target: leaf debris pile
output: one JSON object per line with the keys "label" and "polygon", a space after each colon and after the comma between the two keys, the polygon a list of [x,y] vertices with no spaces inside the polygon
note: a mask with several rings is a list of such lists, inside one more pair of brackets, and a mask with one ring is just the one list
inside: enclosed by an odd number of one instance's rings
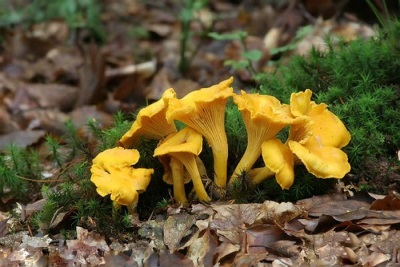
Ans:
{"label": "leaf debris pile", "polygon": [[318,265],[377,266],[396,266],[400,264],[399,251],[400,200],[398,194],[384,196],[362,193],[358,193],[348,198],[340,194],[318,196],[302,200],[296,203],[266,201],[260,204],[247,204],[215,203],[210,205],[194,204],[189,208],[169,207],[166,213],[154,215],[150,220],[136,223],[138,240],[133,242],[122,242],[118,240],[106,240],[94,231],[89,231],[77,226],[77,238],[72,240],[51,239],[47,236],[37,237],[30,237],[27,232],[4,236],[10,223],[6,218],[0,222],[2,229],[0,265],[11,266],[22,263],[32,266],[140,266],[216,266],[254,266],[258,264],[272,264],[276,266],[309,266],[310,263]]}

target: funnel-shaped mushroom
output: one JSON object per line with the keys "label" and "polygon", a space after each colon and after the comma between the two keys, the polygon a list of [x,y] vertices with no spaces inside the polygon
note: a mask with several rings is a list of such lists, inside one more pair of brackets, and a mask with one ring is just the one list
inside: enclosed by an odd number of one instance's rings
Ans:
{"label": "funnel-shaped mushroom", "polygon": [[272,138],[283,128],[287,125],[294,123],[296,120],[290,112],[289,106],[281,104],[279,100],[272,96],[255,94],[248,94],[243,90],[240,95],[235,95],[233,98],[242,114],[248,137],[248,141],[245,153],[236,168],[229,182],[232,184],[236,181],[237,175],[243,171],[249,171],[261,154],[261,146],[263,142]]}
{"label": "funnel-shaped mushroom", "polygon": [[295,116],[304,117],[308,117],[310,122],[306,122],[296,125],[290,130],[288,144],[289,148],[305,166],[309,172],[319,178],[343,178],[351,169],[347,156],[341,149],[349,143],[351,136],[342,122],[338,117],[328,110],[326,104],[317,104],[311,100],[312,92],[308,88],[305,92],[293,93],[290,101],[291,111]]}
{"label": "funnel-shaped mushroom", "polygon": [[177,159],[168,155],[158,156],[158,157],[164,168],[164,172],[163,179],[167,184],[173,185],[173,191],[174,199],[178,202],[183,203],[187,203],[187,200],[184,185],[185,184],[191,181],[190,177],[184,172],[184,167],[182,163]]}
{"label": "funnel-shaped mushroom", "polygon": [[132,147],[137,145],[141,136],[151,139],[159,140],[170,133],[178,131],[177,130],[173,122],[169,123],[166,119],[167,103],[165,100],[177,97],[176,96],[175,91],[171,88],[164,92],[161,99],[140,110],[135,121],[132,125],[131,129],[123,135],[119,142],[126,148]]}
{"label": "funnel-shaped mushroom", "polygon": [[131,208],[137,205],[138,198],[138,194],[145,191],[150,182],[151,176],[154,172],[153,169],[148,169],[140,168],[136,169],[131,166],[138,162],[139,158],[139,152],[134,149],[125,149],[121,147],[109,149],[98,154],[93,160],[93,164],[91,168],[91,181],[96,185],[98,193],[103,197],[111,193],[111,200],[118,204],[127,206]]}
{"label": "funnel-shaped mushroom", "polygon": [[198,90],[191,92],[181,99],[171,98],[169,100],[168,109],[166,114],[168,122],[172,123],[174,119],[183,122],[203,135],[206,139],[212,150],[214,159],[214,168],[215,176],[214,180],[217,186],[222,187],[226,187],[226,179],[228,152],[228,148],[227,139],[224,126],[225,112],[226,103],[229,97],[233,95],[233,88],[229,87],[233,80],[232,76],[231,78],[211,87]]}
{"label": "funnel-shaped mushroom", "polygon": [[177,160],[181,162],[188,172],[192,180],[194,188],[198,197],[200,201],[205,201],[207,202],[211,200],[204,188],[196,161],[197,154],[198,156],[202,150],[202,137],[200,133],[189,127],[187,127],[176,133],[173,133],[169,135],[159,143],[158,147],[154,150],[154,156],[161,156],[168,155]]}
{"label": "funnel-shaped mushroom", "polygon": [[[350,134],[340,120],[332,113],[328,110],[326,104],[317,104],[311,100],[312,92],[308,88],[307,91],[291,94],[290,106],[292,114],[299,119],[295,123],[290,126],[289,137],[286,143],[287,148],[283,148],[280,144],[281,149],[277,149],[273,145],[263,146],[263,153],[271,155],[275,154],[275,158],[269,157],[264,157],[264,161],[266,165],[265,169],[254,177],[254,183],[260,183],[274,172],[277,172],[270,166],[278,159],[287,159],[281,161],[285,168],[289,168],[289,151],[295,155],[294,160],[294,164],[304,164],[308,171],[319,178],[343,178],[351,169],[347,156],[341,149],[350,142]],[[268,173],[268,167],[270,167],[270,173]]]}

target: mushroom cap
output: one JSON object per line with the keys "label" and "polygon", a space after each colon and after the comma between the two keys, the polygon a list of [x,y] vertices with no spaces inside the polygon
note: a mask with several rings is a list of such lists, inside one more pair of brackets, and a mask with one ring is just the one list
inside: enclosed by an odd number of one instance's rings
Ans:
{"label": "mushroom cap", "polygon": [[119,141],[125,148],[137,145],[140,137],[142,136],[151,139],[159,140],[170,133],[178,131],[177,130],[174,123],[168,123],[166,119],[167,103],[167,99],[175,98],[177,93],[171,88],[164,92],[161,99],[140,110],[135,121],[132,125],[130,130],[123,135]]}
{"label": "mushroom cap", "polygon": [[135,149],[126,149],[122,147],[114,147],[116,148],[108,149],[98,154],[93,160],[93,165],[96,165],[107,170],[115,168],[125,168],[130,167],[138,162],[140,157],[139,151]]}
{"label": "mushroom cap", "polygon": [[157,147],[154,152],[154,156],[158,156],[169,155],[174,158],[179,160],[184,166],[188,172],[190,176],[194,186],[197,195],[200,201],[209,201],[211,200],[206,191],[203,184],[202,185],[201,175],[197,166],[196,158],[200,153],[202,149],[202,135],[195,130],[190,127],[187,127],[176,133],[172,133],[162,140]]}
{"label": "mushroom cap", "polygon": [[327,105],[323,103],[321,104],[317,104],[311,100],[312,92],[308,89],[304,92],[294,93],[291,95],[290,108],[293,115],[302,118],[297,125],[293,125],[290,130],[289,139],[303,144],[313,142],[314,145],[327,146],[341,148],[345,146],[349,143],[351,138],[350,134],[341,120],[335,115],[327,109]]}
{"label": "mushroom cap", "polygon": [[137,150],[129,150],[119,147],[116,148],[109,149],[102,152],[93,160],[93,164],[91,168],[91,181],[96,185],[98,194],[104,197],[109,194],[112,200],[121,205],[125,205],[127,206],[137,202],[138,198],[138,194],[146,190],[154,170],[141,168],[135,169],[130,166],[138,162],[139,154]]}
{"label": "mushroom cap", "polygon": [[282,127],[285,125],[293,123],[295,121],[295,117],[292,114],[288,105],[283,104],[276,98],[272,96],[267,95],[253,94],[249,94],[242,90],[241,95],[237,95],[233,96],[234,102],[237,104],[238,108],[242,113],[246,123],[247,119],[247,124],[256,123],[258,127],[261,126],[257,123],[261,123],[265,124],[265,122],[280,125],[277,127]]}
{"label": "mushroom cap", "polygon": [[225,128],[225,108],[229,97],[234,95],[232,87],[229,87],[233,81],[233,77],[228,79],[208,88],[204,88],[191,92],[181,99],[172,98],[168,100],[169,103],[166,115],[170,124],[174,119],[182,122],[194,129],[204,136],[212,150],[214,161],[215,184],[220,187],[225,187],[226,183],[226,178],[228,154],[228,146]]}
{"label": "mushroom cap", "polygon": [[187,153],[195,155],[199,155],[202,150],[202,135],[195,130],[190,127],[185,127],[185,128],[175,133],[171,133],[159,143],[158,147],[154,150],[154,156],[160,156],[170,154],[168,155],[173,155],[177,153]]}
{"label": "mushroom cap", "polygon": [[302,162],[310,173],[314,175],[319,178],[342,178],[351,170],[351,166],[348,162],[347,154],[338,148],[334,147],[314,145],[301,145],[300,143],[293,141],[289,141],[288,144],[291,150]]}
{"label": "mushroom cap", "polygon": [[247,133],[247,146],[242,158],[236,167],[230,179],[229,183],[232,184],[237,180],[237,173],[239,173],[243,170],[250,170],[262,153],[261,148],[263,142],[275,137],[275,135],[287,125],[295,123],[298,119],[293,116],[288,105],[282,105],[278,99],[272,96],[255,94],[248,94],[242,90],[240,95],[235,95],[233,99],[241,113],[243,118]]}
{"label": "mushroom cap", "polygon": [[271,171],[275,173],[275,177],[278,183],[282,189],[289,189],[294,181],[294,158],[293,154],[287,146],[282,143],[279,139],[275,138],[265,141],[262,145],[262,156],[265,164]]}
{"label": "mushroom cap", "polygon": [[[172,123],[174,120],[178,120],[201,132],[197,127],[197,125],[192,125],[191,119],[198,114],[204,114],[204,106],[210,106],[218,110],[225,110],[225,105],[229,97],[234,95],[232,87],[229,87],[233,81],[233,77],[230,78],[210,87],[197,90],[191,92],[181,99],[171,98],[167,99],[169,103],[168,108],[166,115],[168,122]],[[214,118],[203,118],[204,119],[216,119]],[[222,116],[222,125],[223,121],[224,116]]]}

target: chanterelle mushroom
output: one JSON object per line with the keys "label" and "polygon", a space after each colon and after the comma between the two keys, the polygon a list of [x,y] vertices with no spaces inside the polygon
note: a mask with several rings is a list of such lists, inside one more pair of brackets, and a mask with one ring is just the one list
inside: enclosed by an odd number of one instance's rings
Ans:
{"label": "chanterelle mushroom", "polygon": [[341,149],[350,142],[350,134],[342,122],[332,113],[327,108],[326,104],[317,104],[311,100],[312,91],[308,89],[303,92],[295,93],[291,95],[290,105],[291,113],[300,120],[290,126],[289,137],[284,146],[280,140],[276,139],[268,144],[264,143],[262,147],[264,160],[266,167],[257,173],[253,179],[254,183],[259,183],[275,173],[280,176],[276,176],[278,183],[284,188],[293,183],[292,170],[289,170],[296,164],[304,164],[308,171],[318,178],[343,178],[351,169],[347,156]]}
{"label": "chanterelle mushroom", "polygon": [[154,172],[153,169],[138,168],[136,169],[131,166],[139,161],[139,152],[134,149],[125,149],[121,147],[111,148],[98,154],[93,160],[93,164],[91,168],[91,181],[96,185],[98,194],[104,197],[110,193],[111,200],[120,205],[131,207],[131,208],[136,206],[138,199],[138,194],[145,191],[150,182],[151,176]]}
{"label": "chanterelle mushroom", "polygon": [[172,98],[168,99],[167,120],[171,123],[175,120],[183,122],[203,135],[212,149],[214,161],[214,170],[215,174],[214,181],[218,187],[226,187],[227,171],[228,147],[224,124],[225,114],[225,108],[228,98],[233,95],[233,89],[229,85],[234,81],[232,77],[216,85],[191,92],[181,99]]}
{"label": "chanterelle mushroom", "polygon": [[272,138],[285,126],[295,122],[296,120],[291,113],[288,105],[282,105],[279,100],[272,96],[255,94],[248,94],[244,91],[241,91],[241,95],[237,95],[233,96],[234,102],[238,105],[238,109],[241,111],[248,137],[248,142],[245,152],[230,179],[229,183],[232,184],[237,180],[237,175],[243,171],[249,171],[261,154],[261,146],[263,142]]}
{"label": "chanterelle mushroom", "polygon": [[162,140],[157,147],[154,152],[154,156],[161,156],[168,155],[180,161],[187,170],[192,180],[194,188],[198,197],[200,201],[205,201],[207,202],[211,200],[204,188],[196,161],[196,157],[199,155],[202,150],[202,135],[195,130],[189,127],[187,127],[176,133],[172,133]]}
{"label": "chanterelle mushroom", "polygon": [[296,124],[291,127],[289,134],[289,138],[287,142],[290,149],[305,166],[309,172],[319,178],[343,178],[351,169],[347,156],[341,149],[349,143],[351,137],[345,126],[338,117],[328,110],[326,104],[317,104],[313,101],[311,101],[312,91],[308,89],[304,92],[294,93],[291,95],[290,104],[292,114],[300,118],[305,117],[309,118],[310,124],[304,123]]}
{"label": "chanterelle mushroom", "polygon": [[177,130],[173,122],[169,123],[166,118],[167,104],[165,100],[176,97],[175,91],[171,88],[164,92],[161,99],[140,110],[135,121],[132,125],[131,129],[123,135],[119,142],[126,148],[132,147],[137,145],[140,137],[142,136],[146,138],[151,139],[159,140],[170,133],[178,131]]}
{"label": "chanterelle mushroom", "polygon": [[184,172],[184,167],[181,161],[178,160],[178,159],[168,155],[163,155],[158,157],[164,168],[164,172],[163,179],[167,184],[173,184],[173,191],[174,199],[178,202],[183,203],[187,203],[187,199],[185,191],[184,184],[185,184],[191,181],[190,177]]}

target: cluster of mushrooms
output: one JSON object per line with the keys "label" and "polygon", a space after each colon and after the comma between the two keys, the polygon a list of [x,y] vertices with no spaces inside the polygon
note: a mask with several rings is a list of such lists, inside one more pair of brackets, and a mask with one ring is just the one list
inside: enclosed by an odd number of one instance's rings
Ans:
{"label": "cluster of mushrooms", "polygon": [[[161,99],[140,110],[130,130],[123,135],[119,142],[120,146],[102,152],[93,160],[91,181],[96,185],[98,193],[102,196],[111,195],[111,199],[116,205],[135,206],[138,200],[138,194],[146,190],[154,170],[150,169],[133,167],[139,160],[138,146],[141,138],[160,140],[153,154],[164,166],[163,181],[173,185],[173,196],[177,202],[186,203],[185,184],[191,181],[199,201],[207,202],[212,200],[203,186],[202,176],[207,174],[206,168],[199,156],[202,151],[204,137],[212,151],[214,163],[213,168],[215,185],[223,190],[228,185],[233,185],[242,171],[249,173],[253,183],[257,184],[274,175],[282,189],[289,189],[294,181],[294,165],[303,164],[311,174],[319,178],[343,178],[350,170],[347,155],[340,149],[350,142],[350,134],[340,119],[327,109],[327,104],[317,104],[311,100],[312,93],[309,89],[291,95],[290,104],[282,104],[273,96],[242,92],[238,96],[230,86],[233,81],[232,77],[216,85],[194,91],[179,99],[172,88],[165,91]],[[230,96],[241,112],[246,129],[248,141],[246,150],[232,175],[227,178],[228,144],[225,129],[225,107]],[[284,143],[275,136],[286,126],[290,127],[288,139]],[[266,166],[261,168],[252,168],[261,155]],[[178,131],[175,125],[175,120],[184,123],[186,127]]]}

